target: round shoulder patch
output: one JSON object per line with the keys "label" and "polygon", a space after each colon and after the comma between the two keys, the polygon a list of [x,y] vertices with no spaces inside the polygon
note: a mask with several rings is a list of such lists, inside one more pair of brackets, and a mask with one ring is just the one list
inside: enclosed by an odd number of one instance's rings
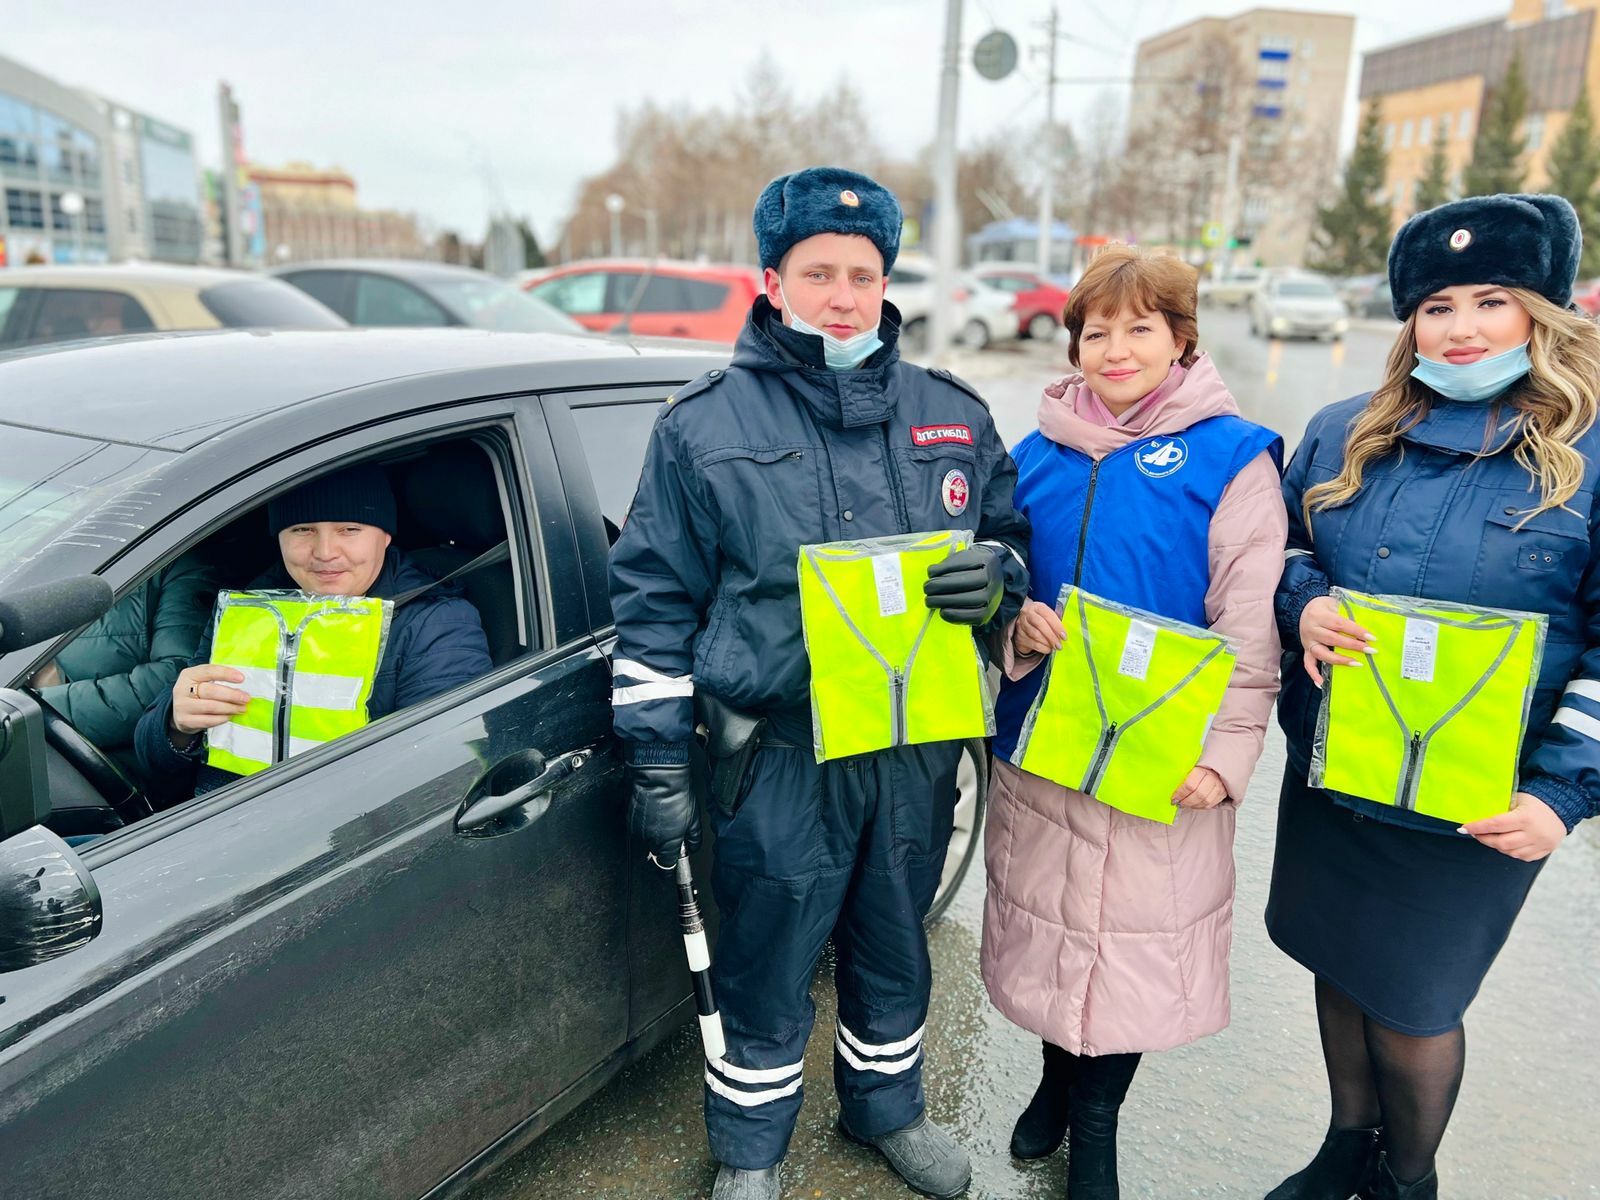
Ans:
{"label": "round shoulder patch", "polygon": [[954,517],[964,512],[968,504],[970,495],[968,479],[961,469],[952,469],[944,477],[941,485],[942,501],[947,512]]}

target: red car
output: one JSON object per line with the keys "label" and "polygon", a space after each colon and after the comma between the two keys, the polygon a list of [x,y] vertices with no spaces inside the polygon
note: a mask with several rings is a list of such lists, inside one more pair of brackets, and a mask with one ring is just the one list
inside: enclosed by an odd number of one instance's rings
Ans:
{"label": "red car", "polygon": [[1600,279],[1584,280],[1575,285],[1573,300],[1584,312],[1593,317],[1600,316]]}
{"label": "red car", "polygon": [[761,292],[760,274],[753,268],[666,260],[586,260],[559,266],[524,284],[526,290],[595,332],[613,332],[628,313],[628,332],[640,335],[688,338],[733,344],[755,297]]}
{"label": "red car", "polygon": [[986,284],[1013,295],[1022,336],[1048,341],[1059,327],[1070,293],[1030,268],[1008,263],[979,264],[972,270]]}

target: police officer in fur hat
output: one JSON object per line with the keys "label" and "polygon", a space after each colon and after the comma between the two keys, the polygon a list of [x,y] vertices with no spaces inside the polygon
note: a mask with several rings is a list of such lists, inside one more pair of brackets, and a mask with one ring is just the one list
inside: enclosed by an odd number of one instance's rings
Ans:
{"label": "police officer in fur hat", "polygon": [[972,530],[975,544],[936,567],[923,600],[938,618],[970,627],[980,637],[1014,617],[1025,595],[1028,523],[1012,509],[1015,469],[976,390],[947,372],[911,366],[899,357],[900,314],[884,299],[903,223],[897,198],[866,175],[815,167],[774,180],[759,197],[753,218],[765,280],[726,370],[713,370],[676,392],[656,424],[636,499],[611,559],[610,587],[618,635],[612,704],[631,779],[630,830],[660,868],[701,841],[689,759],[698,706],[710,734],[714,893],[722,916],[712,975],[727,1037],[727,1055],[705,1064],[705,1111],[711,1149],[720,1166],[713,1200],[769,1200],[779,1195],[779,1172],[802,1100],[803,1057],[814,1017],[810,980],[830,933],[836,946],[839,1015],[833,1043],[842,1136],[877,1148],[915,1191],[940,1198],[964,1193],[971,1177],[967,1154],[926,1117],[921,1072],[931,977],[922,923],[939,881],[952,828],[960,743],[918,744],[818,765],[813,755],[807,655],[801,628],[796,559],[800,545],[950,529]]}

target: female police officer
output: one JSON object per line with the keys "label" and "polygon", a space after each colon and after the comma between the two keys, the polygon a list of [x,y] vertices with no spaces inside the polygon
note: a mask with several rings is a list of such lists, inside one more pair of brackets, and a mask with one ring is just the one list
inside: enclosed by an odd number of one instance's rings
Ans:
{"label": "female police officer", "polygon": [[796,557],[801,544],[960,528],[974,531],[980,542],[937,567],[926,602],[948,619],[987,633],[1017,614],[1025,591],[1026,521],[1013,511],[1014,468],[979,396],[958,379],[899,361],[899,313],[883,299],[903,220],[896,197],[864,175],[815,167],[776,180],[757,200],[754,223],[765,279],[726,371],[712,371],[679,391],[657,421],[634,505],[611,558],[611,590],[618,635],[613,704],[632,779],[631,826],[659,866],[700,839],[687,763],[696,692],[769,721],[735,811],[712,810],[718,828],[712,882],[722,917],[713,978],[727,1037],[727,1054],[705,1066],[705,1110],[711,1148],[720,1165],[715,1200],[777,1197],[778,1173],[800,1107],[803,1055],[813,1016],[810,975],[831,932],[838,953],[835,1073],[844,1135],[876,1146],[911,1186],[927,1195],[958,1196],[971,1178],[966,1154],[925,1117],[920,1066],[931,973],[921,922],[934,893],[952,827],[958,743],[923,744],[821,764],[814,761]]}
{"label": "female police officer", "polygon": [[[1290,524],[1288,557],[1277,597],[1280,632],[1305,669],[1285,669],[1280,718],[1289,743],[1267,924],[1274,942],[1315,974],[1320,1030],[1332,1096],[1332,1126],[1313,1163],[1271,1192],[1271,1200],[1342,1200],[1364,1184],[1363,1197],[1419,1199],[1438,1195],[1434,1159],[1464,1075],[1463,1018],[1545,859],[1577,821],[1600,810],[1600,574],[1593,569],[1600,511],[1593,499],[1600,438],[1594,426],[1600,382],[1600,328],[1567,307],[1581,250],[1579,229],[1571,205],[1556,196],[1499,196],[1457,201],[1413,217],[1398,233],[1388,261],[1396,314],[1404,323],[1378,391],[1331,406],[1312,419],[1284,481]],[[1324,669],[1389,671],[1401,664],[1402,645],[1370,642],[1367,631],[1341,615],[1330,587],[1548,614],[1548,632],[1514,795],[1493,797],[1509,811],[1464,825],[1306,785]]]}

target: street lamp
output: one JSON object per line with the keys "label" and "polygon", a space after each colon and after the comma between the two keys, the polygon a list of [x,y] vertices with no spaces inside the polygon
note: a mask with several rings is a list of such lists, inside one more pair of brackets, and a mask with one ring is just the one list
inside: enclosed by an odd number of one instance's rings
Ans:
{"label": "street lamp", "polygon": [[621,215],[626,206],[626,200],[621,194],[613,193],[606,197],[604,204],[611,218],[611,255],[615,258],[621,256]]}

